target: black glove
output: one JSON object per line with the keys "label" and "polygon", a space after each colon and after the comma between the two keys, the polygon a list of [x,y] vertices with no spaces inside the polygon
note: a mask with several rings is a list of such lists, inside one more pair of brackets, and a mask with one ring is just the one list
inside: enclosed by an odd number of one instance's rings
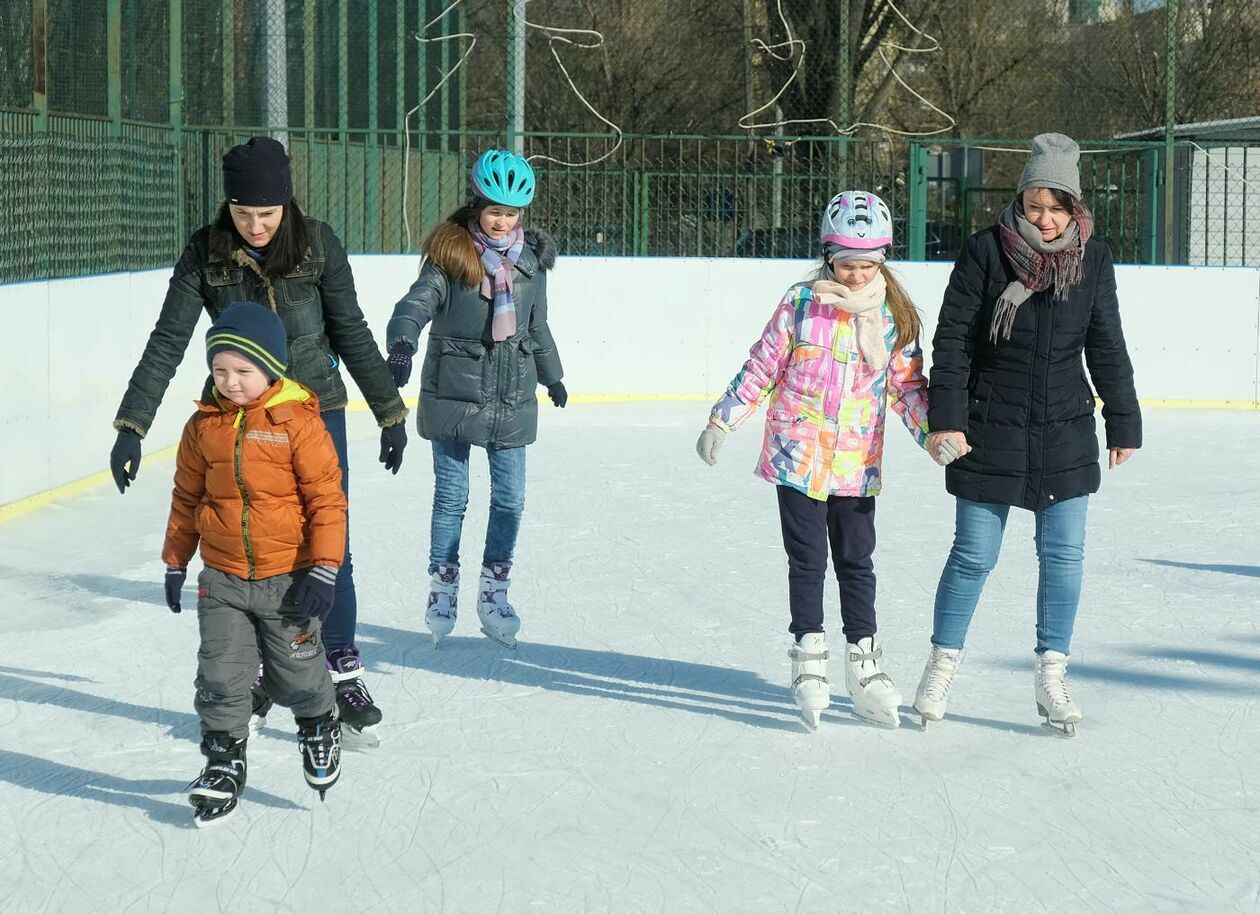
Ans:
{"label": "black glove", "polygon": [[405,448],[407,444],[407,436],[404,422],[381,429],[381,447],[379,459],[390,472],[396,475],[401,465]]}
{"label": "black glove", "polygon": [[318,618],[321,624],[325,622],[333,607],[338,569],[333,567],[316,565],[310,569],[298,586],[295,595],[298,615],[305,619]]}
{"label": "black glove", "polygon": [[117,438],[110,455],[110,469],[120,494],[125,494],[126,489],[137,476],[141,458],[140,434],[129,428],[121,428],[118,433]]}
{"label": "black glove", "polygon": [[546,388],[549,396],[555,407],[562,408],[566,406],[568,398],[568,394],[563,382],[557,381]]}
{"label": "black glove", "polygon": [[165,576],[165,599],[169,609],[174,613],[181,613],[181,593],[186,577],[186,568],[168,565]]}
{"label": "black glove", "polygon": [[406,385],[411,375],[413,358],[413,351],[407,343],[399,341],[391,348],[388,359],[388,366],[395,384],[400,390]]}

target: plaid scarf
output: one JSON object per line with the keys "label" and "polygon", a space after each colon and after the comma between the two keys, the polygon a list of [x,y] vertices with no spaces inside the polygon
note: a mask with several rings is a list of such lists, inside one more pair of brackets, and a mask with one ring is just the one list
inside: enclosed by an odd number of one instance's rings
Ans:
{"label": "plaid scarf", "polygon": [[997,301],[990,329],[990,339],[997,344],[999,337],[1009,340],[1016,313],[1021,305],[1033,294],[1053,287],[1053,297],[1060,300],[1066,297],[1069,289],[1083,279],[1083,257],[1085,245],[1093,231],[1093,215],[1083,202],[1075,200],[1071,220],[1061,236],[1048,242],[1042,240],[1040,230],[1026,219],[1018,195],[1000,214],[998,221],[1001,249],[1016,273],[1017,279],[1008,285]]}
{"label": "plaid scarf", "polygon": [[480,289],[482,297],[493,303],[491,330],[492,342],[504,341],[516,333],[516,315],[513,294],[514,289],[513,268],[523,250],[524,242],[524,230],[519,224],[503,238],[494,239],[485,234],[477,222],[473,221],[468,227],[486,274],[483,278]]}

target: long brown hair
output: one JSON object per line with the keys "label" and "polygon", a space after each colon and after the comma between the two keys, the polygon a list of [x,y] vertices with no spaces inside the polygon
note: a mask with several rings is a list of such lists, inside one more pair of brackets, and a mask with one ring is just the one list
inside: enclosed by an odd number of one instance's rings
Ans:
{"label": "long brown hair", "polygon": [[478,217],[481,208],[472,202],[459,208],[431,231],[422,244],[422,254],[446,273],[450,279],[466,287],[479,286],[484,274],[484,269],[467,225]]}
{"label": "long brown hair", "polygon": [[922,323],[918,310],[901,284],[887,264],[881,264],[880,270],[886,282],[886,298],[897,332],[895,347],[899,350],[918,341],[922,330]]}
{"label": "long brown hair", "polygon": [[[270,279],[289,274],[301,264],[309,248],[309,239],[305,217],[296,200],[292,198],[283,208],[283,216],[275,234],[268,244],[261,263],[262,270]],[[247,245],[237,231],[229,210],[229,204],[225,201],[221,206],[211,229],[210,250],[215,259],[229,263],[233,262],[233,252]]]}
{"label": "long brown hair", "polygon": [[[897,333],[895,348],[899,350],[910,344],[918,341],[922,331],[922,322],[917,308],[891,269],[885,263],[880,265],[880,271],[886,283],[886,298]],[[835,275],[832,271],[829,263],[824,257],[817,271],[813,276],[814,280],[821,279],[835,281]]]}

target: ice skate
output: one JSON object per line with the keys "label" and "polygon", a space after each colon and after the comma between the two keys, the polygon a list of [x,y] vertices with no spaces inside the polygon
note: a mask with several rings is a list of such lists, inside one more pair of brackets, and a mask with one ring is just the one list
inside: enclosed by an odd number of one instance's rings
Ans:
{"label": "ice skate", "polygon": [[481,630],[486,636],[512,650],[517,647],[516,634],[520,631],[521,620],[507,599],[507,591],[510,584],[510,563],[494,563],[483,567],[480,579],[478,613],[482,626]]}
{"label": "ice skate", "polygon": [[940,721],[945,714],[949,690],[963,658],[963,651],[959,649],[947,649],[933,646],[918,687],[913,707],[921,716],[921,729],[926,730],[929,721]]}
{"label": "ice skate", "polygon": [[451,633],[456,623],[459,579],[459,566],[455,564],[439,564],[431,576],[430,589],[425,615],[425,621],[432,634],[434,646],[438,645],[442,639]]}
{"label": "ice skate", "polygon": [[1043,720],[1042,726],[1062,736],[1073,738],[1076,734],[1076,726],[1084,717],[1067,690],[1066,679],[1068,656],[1060,652],[1048,650],[1035,658],[1035,691],[1038,712]]}
{"label": "ice skate", "polygon": [[828,656],[824,633],[804,633],[798,642],[793,644],[788,653],[792,663],[792,690],[794,699],[807,726],[812,730],[818,727],[822,712],[828,708],[830,703],[830,691],[826,673],[826,663]]}
{"label": "ice skate", "polygon": [[263,666],[260,662],[258,674],[251,688],[251,700],[252,708],[249,726],[250,735],[255,736],[262,730],[265,725],[267,715],[273,706],[273,702],[266,688],[263,684]]}
{"label": "ice skate", "polygon": [[319,718],[298,718],[298,744],[303,763],[304,776],[308,785],[319,792],[321,803],[324,799],[325,791],[335,784],[340,775],[341,733],[339,722],[332,713]]}
{"label": "ice skate", "polygon": [[357,649],[353,645],[335,649],[327,658],[326,663],[335,687],[339,719],[347,748],[374,748],[380,745],[375,728],[382,718],[382,713],[375,704],[363,680],[363,671]]}
{"label": "ice skate", "polygon": [[853,714],[857,717],[886,728],[896,728],[900,726],[899,706],[903,698],[889,676],[881,669],[882,648],[870,637],[846,645],[845,680],[852,702]]}
{"label": "ice skate", "polygon": [[239,796],[246,783],[246,740],[233,738],[223,733],[208,733],[202,738],[201,751],[208,761],[201,774],[189,784],[188,802],[194,807],[194,825],[204,827],[223,821],[236,811]]}

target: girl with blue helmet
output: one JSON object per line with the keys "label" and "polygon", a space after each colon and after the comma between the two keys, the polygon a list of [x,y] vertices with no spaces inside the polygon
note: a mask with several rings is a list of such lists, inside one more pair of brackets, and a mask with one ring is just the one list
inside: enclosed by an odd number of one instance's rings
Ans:
{"label": "girl with blue helmet", "polygon": [[452,631],[457,619],[461,532],[468,499],[468,461],[473,445],[487,450],[491,480],[490,513],[480,573],[477,608],[483,634],[514,648],[521,621],[506,596],[523,509],[525,486],[525,447],[537,438],[538,386],[543,385],[556,408],[567,403],[561,363],[547,319],[546,272],[555,264],[555,246],[547,234],[521,226],[522,210],[533,201],[537,180],[527,160],[504,149],[484,152],[471,169],[469,201],[431,231],[423,243],[422,269],[406,295],[395,306],[387,331],[390,368],[399,387],[407,384],[422,330],[431,325],[421,373],[418,424],[420,435],[432,442],[435,479],[429,555],[430,590],[425,617],[436,643]]}

